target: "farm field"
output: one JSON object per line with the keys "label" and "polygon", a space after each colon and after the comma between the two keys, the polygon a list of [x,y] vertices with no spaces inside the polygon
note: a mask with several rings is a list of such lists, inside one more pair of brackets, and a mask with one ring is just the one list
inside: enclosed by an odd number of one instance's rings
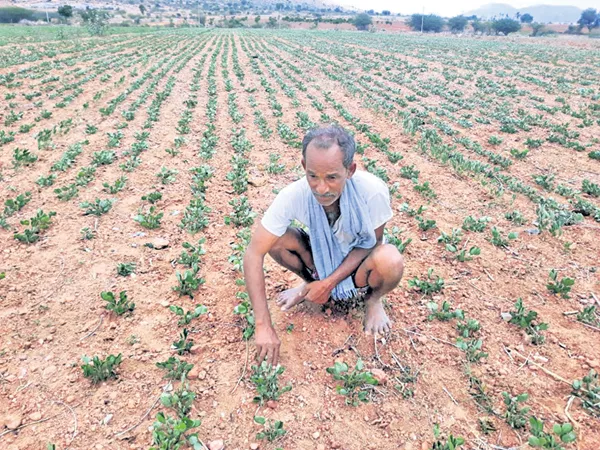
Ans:
{"label": "farm field", "polygon": [[[183,30],[105,36],[19,44],[13,33],[0,51],[0,200],[0,448],[9,449],[144,449],[208,448],[245,449],[448,449],[456,436],[465,439],[461,449],[516,449],[553,436],[557,446],[540,448],[594,450],[600,448],[600,162],[600,42],[514,41],[347,32]],[[390,336],[374,338],[363,333],[361,308],[303,304],[284,314],[272,301],[278,292],[297,283],[296,276],[266,259],[266,283],[272,317],[281,339],[281,373],[265,380],[253,360],[253,316],[243,284],[241,261],[252,230],[279,190],[304,175],[300,162],[302,136],[316,124],[336,122],[356,135],[358,165],[388,183],[395,215],[386,228],[386,238],[403,252],[406,266],[402,284],[387,297],[386,308],[395,325]],[[344,363],[358,372],[355,385],[342,371]]]}

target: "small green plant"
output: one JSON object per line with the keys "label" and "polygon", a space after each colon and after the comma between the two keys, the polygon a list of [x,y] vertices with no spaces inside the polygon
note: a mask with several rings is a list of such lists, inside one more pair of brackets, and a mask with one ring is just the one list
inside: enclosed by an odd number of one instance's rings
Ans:
{"label": "small green plant", "polygon": [[502,143],[503,141],[503,139],[499,137],[493,135],[488,138],[488,143],[491,145],[498,145]]}
{"label": "small green plant", "polygon": [[571,425],[567,423],[561,425],[556,423],[553,427],[553,433],[558,437],[556,438],[543,430],[545,424],[534,416],[529,419],[530,425],[530,430],[533,435],[529,437],[528,442],[531,447],[552,450],[565,450],[561,443],[570,443],[576,441],[576,436]]}
{"label": "small green plant", "polygon": [[168,392],[163,392],[160,397],[161,404],[166,407],[171,408],[176,412],[179,417],[186,417],[191,410],[196,394],[188,389],[187,383],[184,381],[177,390],[170,393]]}
{"label": "small green plant", "polygon": [[112,185],[108,183],[107,182],[103,183],[104,190],[110,194],[115,194],[124,189],[125,185],[126,185],[127,177],[123,176],[122,176],[115,180],[116,181]]}
{"label": "small green plant", "polygon": [[85,210],[83,215],[89,215],[100,216],[109,212],[116,200],[112,199],[95,199],[94,202],[82,202],[80,205],[81,208]]}
{"label": "small green plant", "polygon": [[441,440],[440,439],[441,432],[437,423],[434,426],[434,431],[435,441],[432,446],[430,450],[455,450],[464,444],[465,440],[461,437],[454,437],[451,433],[445,441]]}
{"label": "small green plant", "polygon": [[183,274],[179,272],[176,272],[176,277],[178,282],[177,286],[173,287],[173,290],[179,293],[179,296],[187,295],[191,298],[193,298],[193,292],[197,290],[205,281],[203,278],[195,278],[199,270],[198,266],[194,265],[190,270],[186,270]]}
{"label": "small green plant", "polygon": [[585,375],[581,380],[575,380],[572,385],[573,390],[571,395],[574,395],[580,399],[582,403],[582,407],[593,417],[600,418],[600,380],[597,372],[592,368],[586,377]]}
{"label": "small green plant", "polygon": [[472,256],[477,256],[481,254],[481,251],[479,247],[473,246],[467,251],[466,249],[462,249],[461,251],[456,254],[456,257],[459,262],[464,262],[473,260]]}
{"label": "small green plant", "polygon": [[85,186],[89,184],[95,178],[96,167],[91,166],[89,167],[82,167],[78,172],[76,176],[75,181],[76,185],[81,186]]}
{"label": "small green plant", "polygon": [[80,230],[82,240],[90,240],[94,238],[96,233],[88,227],[85,227]]}
{"label": "small green plant", "polygon": [[600,327],[600,317],[596,310],[596,306],[592,305],[584,308],[577,316],[577,320],[583,323],[596,327]]}
{"label": "small green plant", "polygon": [[507,239],[504,238],[499,230],[495,227],[491,229],[492,236],[490,241],[494,246],[500,247],[507,248],[510,240],[515,240],[518,236],[518,234],[514,232],[510,232],[507,237],[509,238]]}
{"label": "small green plant", "polygon": [[266,169],[266,171],[270,174],[279,174],[284,172],[286,168],[285,164],[279,163],[280,157],[280,155],[273,153],[272,152],[269,156],[269,164]]}
{"label": "small green plant", "polygon": [[51,174],[47,176],[41,176],[36,180],[36,184],[41,187],[48,187],[53,185],[56,179],[56,174]]}
{"label": "small green plant", "polygon": [[455,318],[460,319],[464,319],[464,314],[463,310],[459,309],[452,311],[450,302],[444,301],[440,307],[437,302],[427,302],[427,307],[431,314],[428,315],[428,320],[431,321],[435,319],[442,321],[448,321]]}
{"label": "small green plant", "polygon": [[527,156],[530,150],[528,149],[520,150],[513,148],[510,151],[511,154],[514,158],[519,159],[525,159]]}
{"label": "small green plant", "polygon": [[326,371],[332,375],[335,380],[343,381],[343,384],[336,386],[336,391],[341,395],[346,397],[345,403],[348,405],[357,406],[362,402],[366,403],[369,401],[368,396],[368,386],[373,386],[378,384],[376,380],[371,373],[367,371],[363,371],[364,366],[362,360],[358,359],[354,369],[351,373],[347,364],[343,362],[336,362],[333,367],[326,368]]}
{"label": "small green plant", "polygon": [[525,427],[528,421],[527,414],[531,407],[521,407],[520,404],[526,402],[528,399],[528,394],[526,393],[521,394],[514,397],[503,391],[502,395],[506,406],[506,410],[504,417],[507,423],[514,429],[520,429]]}
{"label": "small green plant", "polygon": [[437,198],[437,194],[434,191],[430,185],[429,181],[427,181],[423,183],[419,185],[420,184],[414,184],[413,189],[418,192],[424,197],[428,199],[432,199]]}
{"label": "small green plant", "polygon": [[194,342],[192,339],[188,340],[188,336],[189,332],[185,327],[181,332],[178,340],[172,343],[172,348],[177,351],[177,355],[182,355],[189,352],[193,346]]}
{"label": "small green plant", "polygon": [[417,216],[415,219],[417,220],[419,228],[423,231],[427,231],[429,230],[437,227],[436,222],[435,220],[430,219],[424,220],[421,216]]}
{"label": "small green plant", "polygon": [[68,201],[72,199],[78,195],[78,189],[77,184],[73,183],[72,184],[65,186],[61,188],[55,188],[54,192],[59,200],[64,201]]}
{"label": "small green plant", "polygon": [[185,361],[178,359],[174,357],[169,357],[167,361],[161,362],[156,362],[156,367],[167,370],[165,377],[169,379],[180,380],[186,377],[189,372],[194,366],[194,365]]}
{"label": "small green plant", "polygon": [[38,160],[38,156],[32,153],[27,149],[15,148],[13,152],[13,166],[15,169],[24,166],[30,166]]}
{"label": "small green plant", "polygon": [[447,251],[456,252],[457,250],[457,245],[461,242],[462,238],[462,231],[456,228],[452,230],[451,235],[441,231],[441,235],[438,237],[437,242],[446,244]]}
{"label": "small green plant", "polygon": [[119,263],[117,266],[117,274],[125,277],[130,275],[135,272],[136,267],[136,263],[130,262],[132,263]]}
{"label": "small green plant", "polygon": [[464,220],[462,227],[463,230],[471,231],[476,232],[483,232],[487,228],[487,224],[491,221],[491,217],[481,217],[478,219],[476,219],[471,216],[467,216]]}
{"label": "small green plant", "polygon": [[147,194],[141,197],[142,201],[147,201],[151,204],[155,204],[162,199],[162,193],[157,191],[155,191]]}
{"label": "small green plant", "polygon": [[180,254],[180,257],[177,262],[191,268],[195,266],[199,266],[202,257],[206,252],[203,246],[206,240],[205,238],[201,238],[195,246],[185,241],[182,245],[185,250]]}
{"label": "small green plant", "polygon": [[42,209],[38,209],[35,216],[30,218],[29,220],[23,220],[19,223],[30,227],[23,230],[23,233],[18,233],[14,234],[14,238],[22,242],[30,244],[38,241],[40,237],[41,232],[49,228],[52,222],[51,218],[56,215],[56,212],[52,211],[48,213],[44,213]]}
{"label": "small green plant", "polygon": [[558,272],[554,269],[552,269],[549,274],[550,282],[546,286],[549,291],[555,294],[559,294],[564,299],[570,298],[568,294],[574,284],[574,279],[567,277],[563,277],[559,282],[558,277]]}
{"label": "small green plant", "polygon": [[162,167],[160,171],[156,175],[159,179],[162,184],[170,184],[175,182],[178,171],[174,169],[170,169],[163,167]]}
{"label": "small green plant", "polygon": [[256,214],[252,209],[247,197],[242,195],[241,197],[232,199],[229,203],[233,208],[233,214],[230,216],[225,216],[225,223],[228,225],[232,224],[238,227],[248,227],[253,225]]}
{"label": "small green plant", "polygon": [[165,152],[174,158],[175,157],[181,153],[181,152],[174,148],[167,148],[166,147]]}
{"label": "small green plant", "polygon": [[600,197],[600,185],[597,184],[589,181],[590,180],[584,179],[582,182],[582,192],[594,197]]}
{"label": "small green plant", "polygon": [[284,436],[287,432],[283,427],[283,422],[278,420],[274,421],[269,420],[268,423],[264,417],[260,416],[254,416],[254,422],[261,425],[264,425],[264,430],[256,434],[256,438],[260,440],[266,439],[269,442],[273,442]]}
{"label": "small green plant", "polygon": [[234,314],[238,315],[242,317],[244,321],[243,334],[243,338],[246,342],[254,335],[255,329],[255,319],[250,301],[247,292],[237,292],[236,297],[242,301],[234,307]]}
{"label": "small green plant", "polygon": [[163,412],[159,412],[153,425],[152,440],[153,445],[149,450],[177,450],[182,449],[186,444],[186,440],[193,450],[205,450],[206,448],[198,438],[197,433],[186,435],[187,432],[201,425],[201,421],[189,419],[188,417],[174,418],[166,416]]}
{"label": "small green plant", "polygon": [[537,184],[546,190],[550,192],[554,191],[554,184],[553,184],[555,176],[554,174],[548,174],[544,175],[534,175],[532,176],[536,184]]}
{"label": "small green plant", "polygon": [[23,194],[19,194],[15,199],[9,199],[5,200],[4,216],[9,217],[13,215],[17,212],[21,210],[24,206],[30,202],[31,198],[31,193],[28,191]]}
{"label": "small green plant", "polygon": [[107,291],[103,291],[100,295],[103,300],[107,302],[106,309],[113,312],[119,316],[129,312],[132,312],[135,308],[135,304],[129,301],[127,297],[126,291],[121,291],[118,300],[115,296],[113,292]]}
{"label": "small green plant", "polygon": [[143,227],[147,229],[155,229],[159,228],[161,224],[161,220],[164,214],[163,211],[155,214],[156,206],[151,206],[145,214],[142,209],[139,210],[137,215],[132,219]]}
{"label": "small green plant", "polygon": [[517,210],[505,213],[505,218],[513,223],[517,225],[522,225],[526,223],[527,221],[523,215],[518,211],[515,211]]}
{"label": "small green plant", "polygon": [[98,130],[99,129],[95,126],[91,124],[87,124],[85,129],[85,133],[89,135],[95,134]]}
{"label": "small green plant", "polygon": [[540,332],[548,329],[548,324],[544,323],[537,324],[535,322],[538,316],[538,312],[531,310],[527,311],[524,306],[521,298],[518,298],[515,304],[515,310],[510,313],[510,318],[509,323],[517,325],[524,330],[530,336],[531,342],[535,345],[540,345],[545,342],[545,338]]}
{"label": "small green plant", "polygon": [[487,353],[480,351],[483,345],[482,339],[465,339],[461,337],[457,338],[456,347],[464,351],[466,355],[467,361],[477,363],[482,359],[487,357],[489,355]]}
{"label": "small green plant", "polygon": [[110,150],[101,150],[103,151],[94,152],[91,164],[95,167],[112,164],[116,158],[115,152]]}
{"label": "small green plant", "polygon": [[252,373],[249,381],[255,385],[257,393],[253,399],[253,401],[262,405],[271,400],[278,400],[282,394],[291,390],[293,386],[289,385],[282,388],[279,387],[279,375],[283,374],[285,370],[282,366],[273,367],[263,360],[259,365],[251,365]]}
{"label": "small green plant", "polygon": [[444,280],[440,277],[436,275],[434,280],[433,273],[433,268],[429,268],[427,274],[427,278],[422,280],[416,277],[408,281],[408,286],[415,289],[420,292],[424,295],[431,295],[438,292],[442,291],[444,287]]}
{"label": "small green plant", "polygon": [[84,364],[80,367],[82,368],[84,377],[89,378],[94,385],[112,378],[117,378],[116,367],[120,365],[122,361],[122,356],[120,353],[116,356],[110,354],[106,359],[102,360],[98,356],[94,356],[91,360],[86,355],[82,358]]}
{"label": "small green plant", "polygon": [[172,305],[168,308],[178,316],[181,317],[178,322],[178,326],[187,325],[194,319],[208,312],[208,307],[198,304],[194,309],[186,312],[182,307]]}
{"label": "small green plant", "polygon": [[412,242],[412,238],[405,239],[404,241],[400,235],[403,231],[399,227],[395,226],[390,230],[384,229],[384,233],[386,242],[393,245],[398,249],[400,253],[404,253],[408,245]]}
{"label": "small green plant", "polygon": [[419,179],[420,171],[416,169],[414,165],[409,165],[411,166],[405,166],[401,167],[400,172],[400,176],[403,178],[412,180],[414,182]]}
{"label": "small green plant", "polygon": [[464,320],[457,323],[457,330],[460,337],[467,338],[471,337],[480,330],[480,323],[475,319],[462,319]]}

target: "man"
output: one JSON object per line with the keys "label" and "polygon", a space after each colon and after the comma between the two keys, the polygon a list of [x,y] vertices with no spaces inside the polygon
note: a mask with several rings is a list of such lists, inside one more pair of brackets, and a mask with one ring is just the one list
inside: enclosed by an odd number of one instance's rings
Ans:
{"label": "man", "polygon": [[[382,306],[382,298],[399,284],[403,271],[403,259],[396,247],[382,242],[385,224],[393,215],[390,205],[389,190],[384,182],[370,173],[356,170],[356,164],[353,160],[356,145],[353,137],[340,127],[330,126],[310,131],[303,139],[302,163],[306,176],[281,190],[256,229],[244,256],[244,272],[247,290],[254,310],[256,328],[255,337],[258,360],[276,365],[279,359],[280,341],[272,324],[266,298],[263,268],[264,258],[267,253],[276,261],[303,279],[303,284],[280,293],[276,303],[285,311],[305,300],[323,305],[331,297],[334,301],[359,296],[365,301],[365,332],[375,334],[389,331],[391,324]],[[289,226],[294,219],[308,226],[309,233]]]}

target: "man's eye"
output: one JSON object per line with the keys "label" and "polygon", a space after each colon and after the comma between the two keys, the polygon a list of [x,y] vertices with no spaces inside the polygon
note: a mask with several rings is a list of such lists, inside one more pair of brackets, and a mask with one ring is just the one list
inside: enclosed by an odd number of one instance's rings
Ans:
{"label": "man's eye", "polygon": [[329,176],[328,178],[331,180],[334,180],[338,177],[334,176]]}

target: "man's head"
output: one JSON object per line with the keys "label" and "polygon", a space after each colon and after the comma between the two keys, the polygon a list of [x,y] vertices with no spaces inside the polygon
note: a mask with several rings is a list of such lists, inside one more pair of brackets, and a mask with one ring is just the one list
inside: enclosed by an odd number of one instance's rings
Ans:
{"label": "man's head", "polygon": [[353,137],[341,127],[333,125],[326,127],[310,130],[304,138],[302,144],[302,165],[306,172],[306,176],[310,187],[318,202],[324,206],[331,206],[340,198],[347,179],[351,178],[356,169],[356,165],[353,161],[356,145]]}

